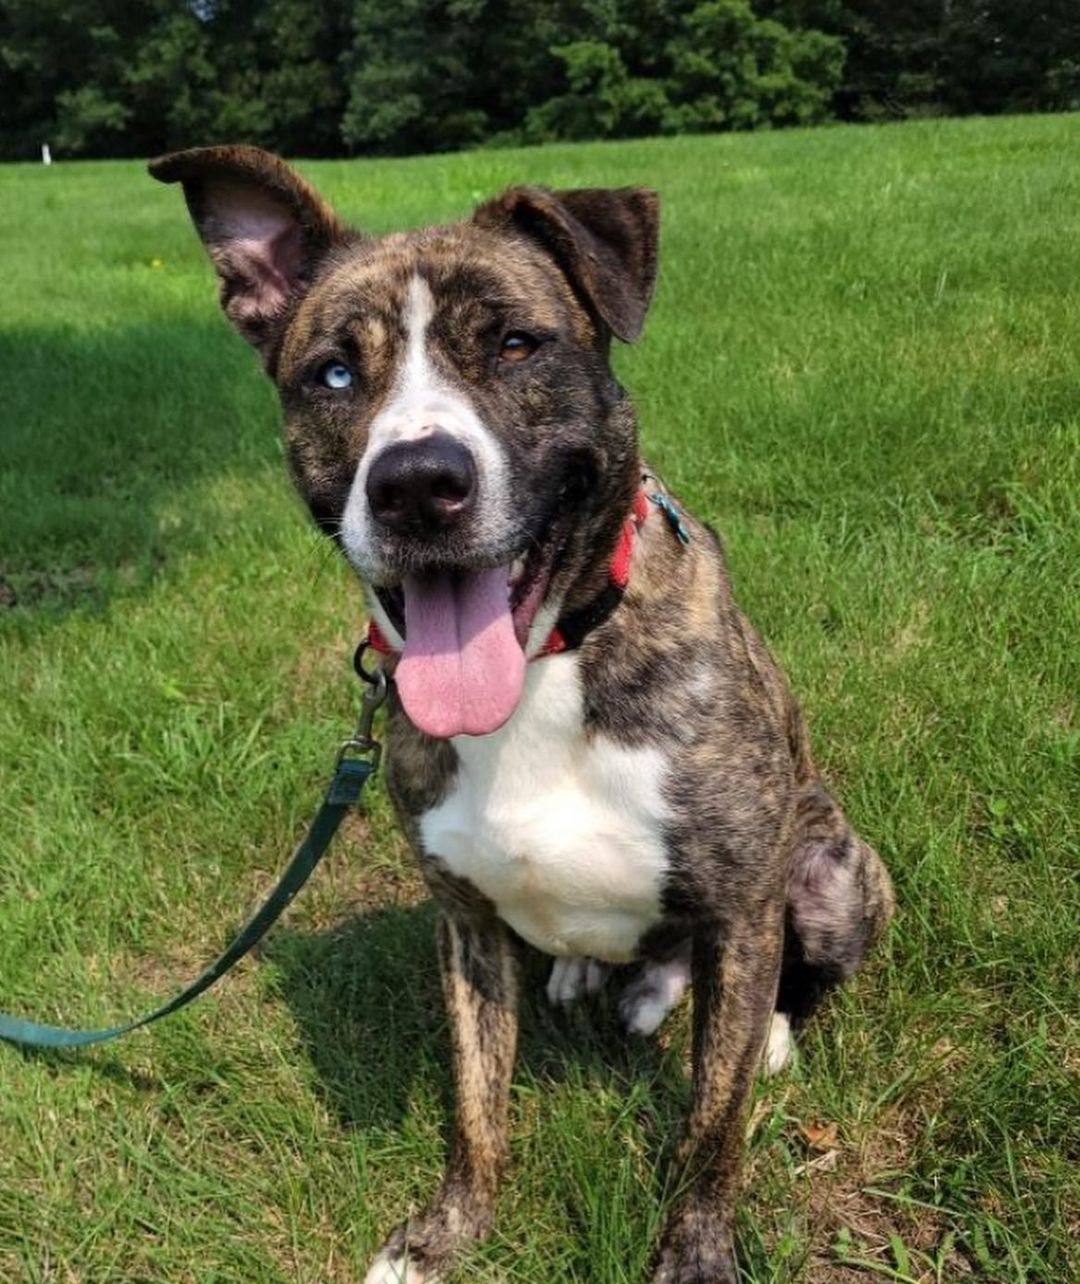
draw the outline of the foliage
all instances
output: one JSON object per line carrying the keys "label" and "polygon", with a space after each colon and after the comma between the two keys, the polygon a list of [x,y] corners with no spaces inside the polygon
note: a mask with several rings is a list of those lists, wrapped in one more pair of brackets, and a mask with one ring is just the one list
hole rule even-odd
{"label": "foliage", "polygon": [[662,5],[649,26],[620,25],[614,39],[579,39],[551,48],[563,67],[565,89],[527,112],[524,134],[528,139],[612,137],[752,128],[769,124],[808,123],[824,117],[839,79],[844,55],[840,41],[816,31],[796,31],[756,16],[747,0],[708,0],[704,3]]}
{"label": "foliage", "polygon": [[633,136],[811,121],[824,117],[842,65],[841,41],[817,32],[797,32],[755,15],[748,0],[593,0],[583,5],[558,1],[536,4],[506,25],[492,0],[410,0],[392,10],[377,0],[358,0],[354,13],[356,38],[349,60],[349,105],[341,125],[345,143],[363,150],[438,151],[495,138],[501,143]]}
{"label": "foliage", "polygon": [[1080,6],[1073,0],[1038,0],[1026,5],[1012,0],[912,0],[900,5],[891,0],[764,0],[758,7],[794,28],[813,26],[841,38],[847,51],[846,74],[834,104],[840,117],[873,120],[925,114],[984,114],[1080,108]]}
{"label": "foliage", "polygon": [[345,4],[307,5],[298,0],[227,0],[199,5],[178,4],[173,0],[81,0],[44,4],[39,0],[4,0],[0,15],[0,69],[4,107],[0,122],[0,155],[29,157],[46,140],[61,154],[149,155],[176,146],[240,138],[289,151],[332,153],[341,149],[339,122],[345,87],[325,51],[344,47],[352,32]]}
{"label": "foliage", "polygon": [[833,116],[875,120],[907,115],[1064,109],[1080,106],[1080,7],[1072,0],[1038,0],[1023,8],[1008,0],[805,0],[538,0],[513,12],[493,0],[324,0],[50,0],[0,0],[0,156],[29,158],[48,140],[59,155],[143,155],[214,140],[243,139],[301,155],[437,152],[479,145],[699,132],[811,123]]}

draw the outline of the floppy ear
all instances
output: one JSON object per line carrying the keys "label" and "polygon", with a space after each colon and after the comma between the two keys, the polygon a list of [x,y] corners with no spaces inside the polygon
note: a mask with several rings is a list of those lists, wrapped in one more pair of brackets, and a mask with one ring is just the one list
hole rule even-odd
{"label": "floppy ear", "polygon": [[473,219],[482,226],[515,230],[538,240],[556,261],[586,305],[619,338],[629,343],[640,335],[656,277],[659,216],[658,193],[648,188],[550,190],[542,187],[514,187],[478,209]]}
{"label": "floppy ear", "polygon": [[219,276],[222,307],[241,334],[260,350],[268,366],[272,366],[285,319],[293,303],[303,294],[321,257],[348,232],[335,213],[297,172],[275,155],[253,146],[220,146],[179,151],[150,161],[148,168],[153,178],[165,183],[181,182],[192,219]]}

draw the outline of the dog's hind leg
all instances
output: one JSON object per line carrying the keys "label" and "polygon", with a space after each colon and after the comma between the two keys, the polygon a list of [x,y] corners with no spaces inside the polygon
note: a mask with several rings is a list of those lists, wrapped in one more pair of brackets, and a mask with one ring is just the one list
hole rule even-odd
{"label": "dog's hind leg", "polygon": [[878,854],[855,833],[839,807],[817,779],[807,782],[799,806],[799,833],[788,887],[784,960],[767,1057],[768,1069],[777,1071],[786,1059],[788,1028],[804,1023],[824,994],[854,973],[889,920],[895,903],[890,877]]}
{"label": "dog's hind leg", "polygon": [[492,916],[478,920],[445,910],[438,921],[438,948],[444,995],[450,1019],[456,1110],[455,1124],[445,1176],[434,1199],[423,1213],[394,1230],[365,1277],[365,1284],[435,1284],[466,1242],[483,1237],[491,1227],[497,1183],[507,1151],[509,1089],[517,1038],[518,959],[505,927]]}

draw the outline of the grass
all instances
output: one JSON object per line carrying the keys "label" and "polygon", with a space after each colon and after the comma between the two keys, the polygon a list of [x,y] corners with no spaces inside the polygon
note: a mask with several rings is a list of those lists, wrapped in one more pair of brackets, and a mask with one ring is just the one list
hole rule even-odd
{"label": "grass", "polygon": [[[654,183],[665,199],[662,282],[645,340],[617,360],[640,405],[648,455],[695,509],[723,529],[739,596],[783,662],[806,706],[821,763],[859,827],[893,869],[901,908],[889,945],[813,1026],[796,1068],[758,1090],[739,1241],[746,1281],[1062,1281],[1080,1277],[1080,252],[1080,119],[1064,116],[705,138],[303,167],[350,217],[376,231],[456,215],[506,182]],[[3,168],[0,178],[0,1005],[42,1018],[92,1024],[144,1011],[207,961],[271,883],[314,806],[356,699],[347,660],[362,623],[357,588],[308,527],[285,482],[271,390],[216,311],[211,277],[178,198],[126,163]],[[84,1056],[0,1051],[0,1277],[11,1281],[355,1281],[381,1233],[432,1189],[442,1162],[448,1105],[445,1032],[434,972],[431,913],[379,792],[261,952],[194,1007],[152,1029]],[[664,1162],[685,1097],[686,1012],[653,1044],[628,1046],[608,1010],[549,1016],[536,991],[514,1088],[513,1165],[492,1241],[469,1258],[458,1280],[614,1284],[640,1280],[667,1197]]]}

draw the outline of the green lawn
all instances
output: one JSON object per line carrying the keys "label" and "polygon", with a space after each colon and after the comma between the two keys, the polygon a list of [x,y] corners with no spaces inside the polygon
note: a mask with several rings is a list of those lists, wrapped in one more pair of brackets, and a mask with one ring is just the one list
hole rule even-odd
{"label": "green lawn", "polygon": [[[1080,1273],[1080,118],[1065,116],[721,137],[302,167],[351,218],[374,230],[456,216],[506,182],[655,184],[665,201],[661,285],[644,341],[617,360],[641,407],[647,454],[691,505],[724,532],[737,590],[805,701],[820,761],[859,830],[885,855],[901,907],[889,945],[813,1026],[798,1065],[758,1091],[740,1234],[746,1281],[1070,1281]],[[147,1009],[210,959],[271,883],[313,809],[356,700],[348,656],[362,625],[358,589],[307,523],[285,480],[272,391],[217,311],[210,272],[178,198],[126,162],[0,169],[0,1007],[87,1025]],[[0,1046],[0,1278],[6,1281],[192,1282],[355,1281],[380,1234],[431,1190],[443,1161],[448,1059],[433,956],[431,912],[378,790],[367,821],[357,820],[263,950],[191,1010],[88,1055],[31,1055]],[[536,980],[514,1092],[513,1159],[494,1238],[461,1269],[458,1281],[606,1284],[640,1281],[665,1200],[664,1163],[685,1098],[686,1011],[652,1044],[627,1045],[610,1010],[549,1015]]]}

